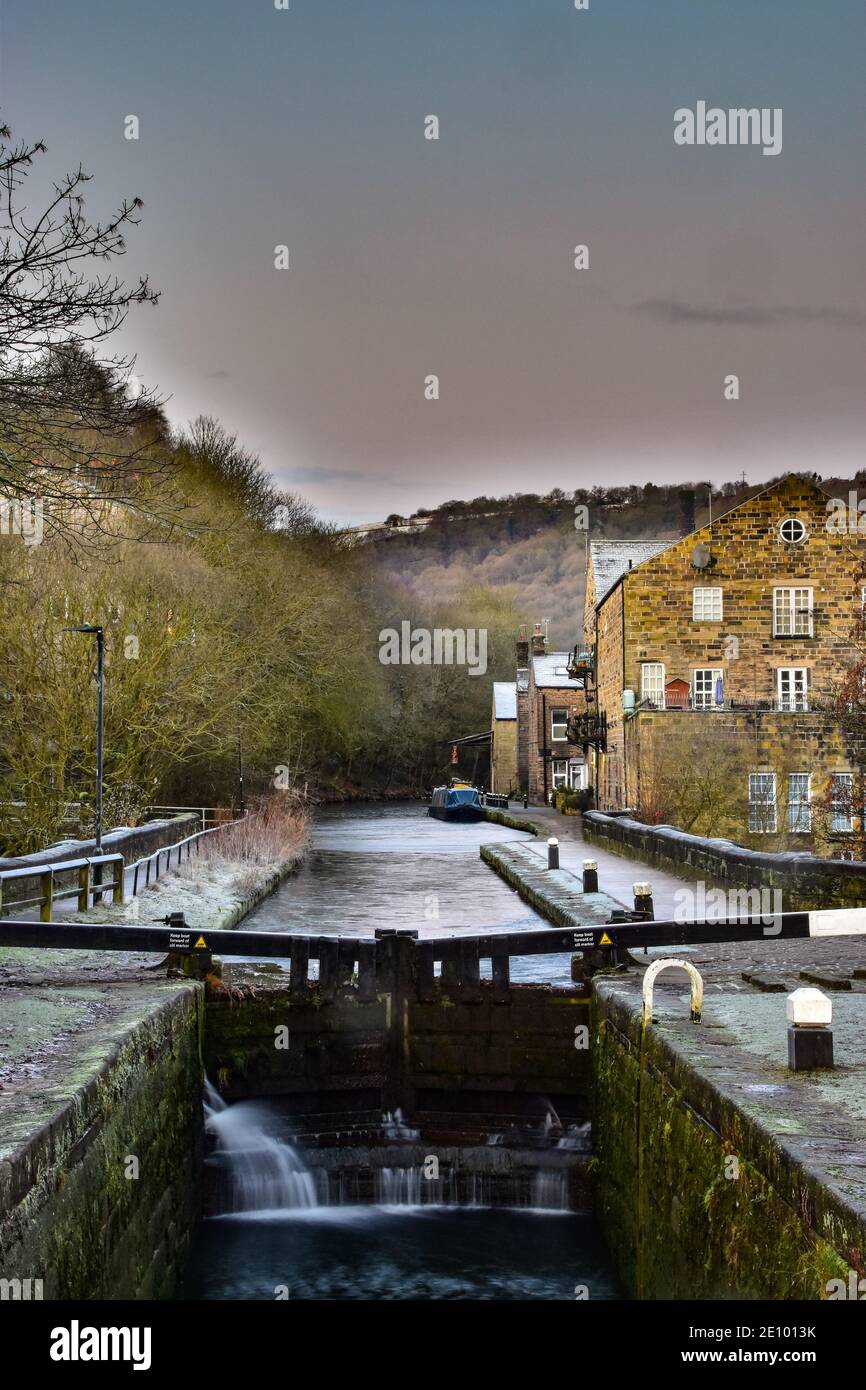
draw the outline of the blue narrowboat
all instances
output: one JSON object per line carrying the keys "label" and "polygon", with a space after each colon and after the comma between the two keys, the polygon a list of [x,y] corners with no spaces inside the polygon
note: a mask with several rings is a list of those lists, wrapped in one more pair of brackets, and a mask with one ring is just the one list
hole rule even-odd
{"label": "blue narrowboat", "polygon": [[443,820],[457,822],[478,821],[485,818],[478,790],[466,783],[455,783],[450,786],[442,786],[434,789],[427,815]]}

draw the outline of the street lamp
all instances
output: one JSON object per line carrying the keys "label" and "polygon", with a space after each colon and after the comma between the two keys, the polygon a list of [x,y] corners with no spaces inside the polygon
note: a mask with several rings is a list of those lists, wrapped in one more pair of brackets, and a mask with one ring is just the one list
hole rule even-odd
{"label": "street lamp", "polygon": [[80,625],[62,629],[66,632],[74,632],[95,635],[97,644],[97,713],[96,736],[96,787],[95,810],[95,849],[98,856],[102,851],[102,807],[103,785],[103,737],[104,715],[104,629],[98,625]]}

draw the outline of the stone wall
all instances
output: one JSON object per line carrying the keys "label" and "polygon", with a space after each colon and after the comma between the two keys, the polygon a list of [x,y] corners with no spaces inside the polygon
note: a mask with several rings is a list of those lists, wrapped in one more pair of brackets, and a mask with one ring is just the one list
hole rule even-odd
{"label": "stone wall", "polygon": [[861,1269],[866,1240],[866,1221],[855,1192],[849,1199],[842,1185],[822,1182],[809,1165],[808,1143],[796,1152],[797,1125],[791,1125],[792,1145],[737,1104],[747,1090],[758,1091],[765,1073],[748,1076],[739,1065],[724,1069],[724,1041],[719,1039],[720,1060],[707,1060],[707,1036],[692,1026],[693,1044],[666,1035],[663,1028],[642,1029],[639,990],[629,996],[613,979],[595,981],[591,1046],[595,1078],[593,1121],[596,1210],[623,1284],[632,1297],[644,1299],[823,1299],[829,1279],[847,1280],[851,1269]]}
{"label": "stone wall", "polygon": [[[139,827],[124,827],[111,830],[103,834],[103,853],[121,853],[127,866],[154,853],[158,849],[174,844],[200,829],[200,816],[193,811],[166,819],[151,820]],[[34,866],[34,878],[13,879],[2,884],[2,898],[5,903],[12,903],[35,896],[37,889],[36,876],[39,866],[92,856],[96,853],[95,840],[64,840],[30,855],[0,858],[0,871]],[[70,883],[76,878],[74,873],[66,877]]]}
{"label": "stone wall", "polygon": [[517,719],[499,720],[494,718],[491,754],[491,790],[498,794],[513,795],[517,787]]}
{"label": "stone wall", "polygon": [[682,878],[720,888],[734,887],[779,889],[784,910],[805,910],[824,907],[852,907],[866,905],[866,863],[831,860],[794,852],[768,853],[744,848],[726,840],[704,838],[687,834],[671,826],[649,826],[626,817],[608,815],[592,810],[583,815],[584,840],[664,870]]}
{"label": "stone wall", "polygon": [[[68,1096],[58,1108],[56,1094],[48,1095],[43,1127],[31,1129],[17,1145],[5,1134],[0,1168],[0,1279],[42,1280],[44,1299],[151,1299],[171,1297],[184,1270],[192,1228],[197,1214],[202,1141],[200,1029],[202,1019],[201,986],[162,983],[148,991],[135,1018],[107,1045],[91,1049],[82,1076],[71,1076]],[[130,1161],[137,1160],[137,1175],[133,1177]]]}

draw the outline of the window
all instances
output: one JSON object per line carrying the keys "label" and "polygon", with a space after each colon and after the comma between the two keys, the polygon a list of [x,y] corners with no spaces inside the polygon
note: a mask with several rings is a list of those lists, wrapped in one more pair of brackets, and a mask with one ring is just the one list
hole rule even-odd
{"label": "window", "polygon": [[692,674],[692,700],[693,708],[698,709],[714,708],[723,704],[723,674],[721,670],[712,668],[695,669]]}
{"label": "window", "polygon": [[777,708],[781,711],[793,712],[798,711],[806,711],[808,707],[808,686],[807,681],[808,673],[806,668],[782,668],[777,671]]}
{"label": "window", "polygon": [[838,832],[850,832],[853,828],[853,773],[838,773],[831,775],[830,781],[831,813],[831,830]]}
{"label": "window", "polygon": [[788,776],[788,830],[793,833],[809,833],[811,829],[811,810],[810,773],[795,773]]}
{"label": "window", "polygon": [[568,779],[568,760],[555,760],[552,764],[552,785],[554,790],[567,787]]}
{"label": "window", "polygon": [[808,536],[807,526],[798,518],[787,518],[779,525],[779,533],[783,541],[788,544],[802,544]]}
{"label": "window", "polygon": [[551,737],[553,741],[567,741],[568,737],[568,708],[553,708],[551,712]]}
{"label": "window", "polygon": [[775,833],[777,828],[776,811],[776,773],[750,773],[749,778],[749,830],[755,833]]}
{"label": "window", "polygon": [[571,790],[583,790],[588,784],[588,771],[585,762],[578,761],[577,759],[570,759],[568,769],[568,785]]}
{"label": "window", "polygon": [[813,590],[809,587],[779,587],[774,589],[774,611],[773,636],[813,635]]}
{"label": "window", "polygon": [[644,663],[641,667],[641,700],[659,709],[665,709],[665,694],[664,690],[665,676],[665,669],[663,663]]}
{"label": "window", "polygon": [[705,621],[718,622],[722,621],[723,613],[722,588],[707,588],[695,587],[693,591],[693,621]]}

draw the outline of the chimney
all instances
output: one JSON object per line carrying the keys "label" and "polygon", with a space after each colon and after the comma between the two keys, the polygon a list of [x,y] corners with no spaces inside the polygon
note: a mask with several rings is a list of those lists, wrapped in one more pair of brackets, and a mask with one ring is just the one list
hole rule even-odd
{"label": "chimney", "polygon": [[532,656],[538,656],[544,655],[546,642],[542,625],[541,623],[535,623],[533,630],[531,644]]}
{"label": "chimney", "polygon": [[529,644],[525,625],[519,626],[516,648],[516,663],[518,669],[524,669],[528,666],[529,656]]}

